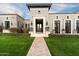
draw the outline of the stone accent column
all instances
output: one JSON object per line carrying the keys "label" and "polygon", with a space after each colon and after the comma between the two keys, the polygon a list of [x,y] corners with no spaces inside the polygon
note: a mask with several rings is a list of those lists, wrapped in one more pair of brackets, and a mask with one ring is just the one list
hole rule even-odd
{"label": "stone accent column", "polygon": [[75,31],[74,34],[77,34],[76,27],[77,26],[76,23],[76,19],[74,19],[74,27]]}
{"label": "stone accent column", "polygon": [[60,23],[60,34],[62,34],[62,30],[63,26],[62,23],[63,25],[63,20],[61,18]]}
{"label": "stone accent column", "polygon": [[73,28],[74,23],[73,25],[73,18],[71,21],[71,34],[73,34],[74,26]]}
{"label": "stone accent column", "polygon": [[36,26],[35,28],[36,20],[34,17],[33,22],[33,32],[35,35],[36,32],[36,28],[35,30]]}
{"label": "stone accent column", "polygon": [[54,35],[55,33],[55,20],[53,18],[53,26],[52,31]]}
{"label": "stone accent column", "polygon": [[45,33],[46,21],[44,17],[43,20],[43,33]]}

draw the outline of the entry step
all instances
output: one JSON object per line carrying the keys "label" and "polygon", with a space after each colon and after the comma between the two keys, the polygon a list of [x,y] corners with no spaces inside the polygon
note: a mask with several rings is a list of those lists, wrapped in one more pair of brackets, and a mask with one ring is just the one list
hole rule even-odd
{"label": "entry step", "polygon": [[8,30],[3,30],[3,33],[12,33]]}
{"label": "entry step", "polygon": [[48,34],[42,34],[38,33],[40,34],[31,34],[31,37],[48,37]]}

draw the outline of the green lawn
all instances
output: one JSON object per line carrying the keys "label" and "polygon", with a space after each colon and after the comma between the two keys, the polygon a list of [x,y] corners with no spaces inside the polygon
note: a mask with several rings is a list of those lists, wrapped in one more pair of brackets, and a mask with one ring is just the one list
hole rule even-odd
{"label": "green lawn", "polygon": [[72,36],[68,35],[70,36],[66,35],[51,35],[47,38],[45,38],[45,40],[47,44],[49,49],[52,56],[79,56],[79,36],[75,36],[75,35]]}
{"label": "green lawn", "polygon": [[30,48],[34,38],[32,38],[27,34],[0,34],[0,55],[2,55],[3,57],[3,55],[16,56],[25,56],[27,53],[29,49]]}

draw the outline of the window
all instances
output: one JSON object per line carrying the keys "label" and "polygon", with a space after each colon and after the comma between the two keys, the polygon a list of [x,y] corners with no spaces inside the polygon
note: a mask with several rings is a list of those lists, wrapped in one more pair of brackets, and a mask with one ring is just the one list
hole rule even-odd
{"label": "window", "polygon": [[39,15],[40,14],[40,10],[38,10]]}
{"label": "window", "polygon": [[76,28],[78,34],[79,32],[79,20],[76,20]]}
{"label": "window", "polygon": [[79,20],[79,15],[78,18]]}
{"label": "window", "polygon": [[56,16],[56,19],[58,19],[58,16]]}
{"label": "window", "polygon": [[30,24],[28,24],[28,31],[30,27]]}
{"label": "window", "polygon": [[69,19],[69,16],[67,16],[67,19]]}
{"label": "window", "polygon": [[71,33],[71,20],[66,20],[65,25],[65,32],[67,33]]}
{"label": "window", "polygon": [[48,22],[46,20],[46,25],[48,25]]}
{"label": "window", "polygon": [[27,28],[27,24],[25,24],[26,29]]}
{"label": "window", "polygon": [[58,20],[56,21],[55,22],[55,33],[60,33],[60,21]]}

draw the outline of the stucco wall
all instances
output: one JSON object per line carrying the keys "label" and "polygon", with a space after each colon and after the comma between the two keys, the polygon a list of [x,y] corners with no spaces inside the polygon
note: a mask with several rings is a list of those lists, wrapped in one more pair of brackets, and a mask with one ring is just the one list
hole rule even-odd
{"label": "stucco wall", "polygon": [[[12,26],[9,27],[17,27],[16,15],[0,15],[0,24],[1,26],[3,22],[6,21],[10,21],[10,25]],[[7,18],[8,16],[8,20]],[[3,26],[4,26],[4,25],[3,24]]]}
{"label": "stucco wall", "polygon": [[[6,21],[10,21],[10,28],[18,28],[22,25],[24,24],[24,19],[18,15],[14,14],[1,14],[0,17],[0,26],[2,26],[2,23],[4,27],[4,22]],[[7,20],[7,18],[8,18],[8,19]]]}
{"label": "stucco wall", "polygon": [[[51,21],[47,21],[49,22],[50,31],[51,33],[52,29],[56,29],[55,28],[54,24],[55,20],[60,20],[60,33],[61,33],[63,28],[65,28],[65,21],[67,20],[71,20],[71,33],[73,33],[73,30],[76,29],[76,20],[79,20],[78,18],[79,14],[66,14],[62,13],[64,14],[60,13],[62,14],[57,14],[49,13],[49,17],[47,18]],[[58,19],[56,19],[56,16],[58,16]],[[67,19],[67,16],[69,16],[69,19]]]}
{"label": "stucco wall", "polygon": [[17,15],[17,27],[19,28],[23,28],[24,26],[24,20],[21,16]]}
{"label": "stucco wall", "polygon": [[[48,8],[30,8],[31,20],[32,21],[33,21],[33,17],[45,17],[45,21],[46,20],[48,19]],[[39,13],[39,11],[40,11],[40,12]]]}
{"label": "stucco wall", "polygon": [[29,26],[32,27],[33,27],[34,31],[33,29],[34,33],[35,33],[36,30],[34,29],[36,28],[35,25],[35,19],[43,19],[43,31],[44,29],[43,33],[45,32],[45,29],[44,28],[46,27],[46,21],[48,21],[48,10],[49,12],[48,7],[44,7],[42,8],[36,7],[38,8],[30,8],[31,19],[30,23],[31,22],[34,24]]}

